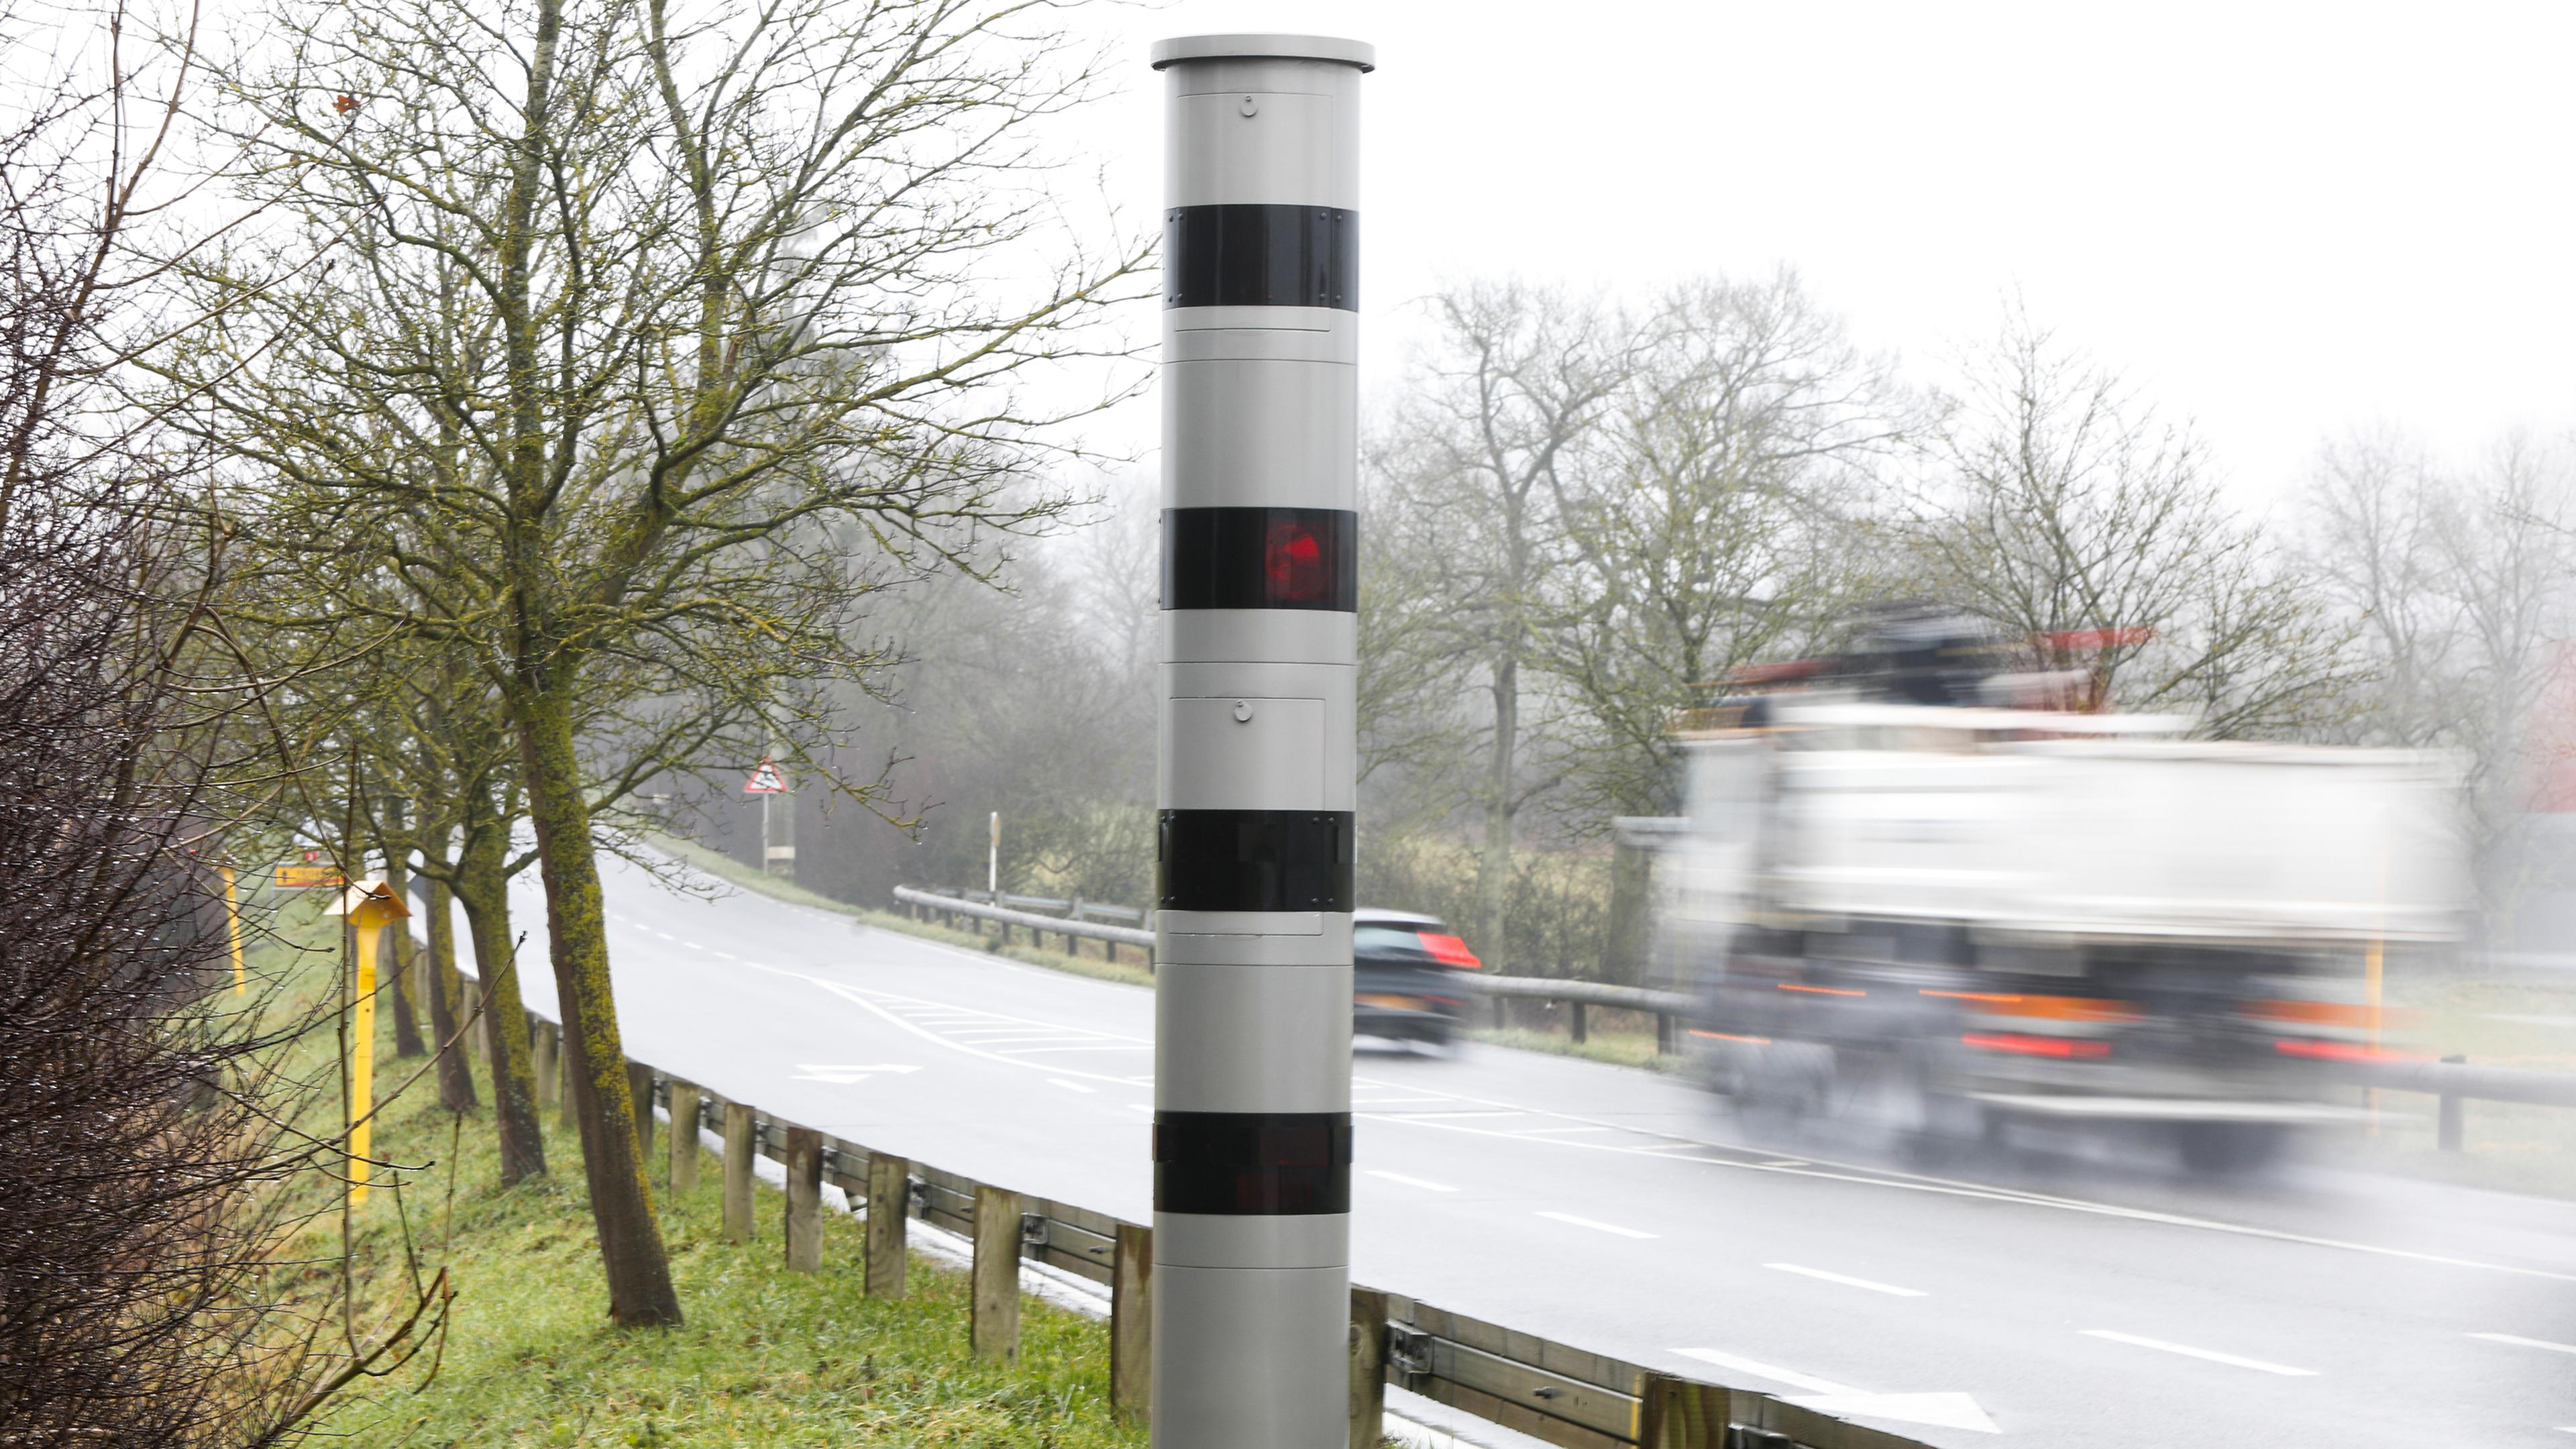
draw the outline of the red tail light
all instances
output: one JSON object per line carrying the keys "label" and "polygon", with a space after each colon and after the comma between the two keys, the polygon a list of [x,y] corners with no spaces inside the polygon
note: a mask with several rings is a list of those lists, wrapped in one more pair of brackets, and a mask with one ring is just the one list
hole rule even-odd
{"label": "red tail light", "polygon": [[1424,949],[1436,960],[1446,965],[1464,969],[1480,969],[1481,961],[1458,936],[1425,931],[1417,933]]}
{"label": "red tail light", "polygon": [[2388,1051],[2363,1045],[2332,1041],[2284,1039],[2274,1041],[2274,1048],[2278,1054],[2311,1059],[2351,1062],[2393,1061],[2421,1061],[2431,1059],[2423,1055]]}
{"label": "red tail light", "polygon": [[1969,1033],[1961,1037],[1962,1043],[1970,1047],[2015,1054],[2063,1059],[2102,1059],[2110,1054],[2110,1046],[2102,1041],[2035,1036],[2012,1033]]}

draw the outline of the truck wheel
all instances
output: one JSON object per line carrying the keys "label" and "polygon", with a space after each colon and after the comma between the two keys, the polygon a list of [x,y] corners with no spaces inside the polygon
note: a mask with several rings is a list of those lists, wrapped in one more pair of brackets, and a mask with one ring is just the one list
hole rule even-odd
{"label": "truck wheel", "polygon": [[2287,1130],[2278,1123],[2197,1122],[2180,1124],[2176,1135],[2183,1164],[2192,1172],[2212,1176],[2244,1175],[2260,1171],[2278,1158]]}
{"label": "truck wheel", "polygon": [[1907,1049],[1900,1063],[1896,1120],[1907,1155],[1919,1164],[1930,1165],[1950,1161],[1991,1138],[1999,1128],[1980,1101],[1941,1089],[1927,1055],[1919,1049]]}

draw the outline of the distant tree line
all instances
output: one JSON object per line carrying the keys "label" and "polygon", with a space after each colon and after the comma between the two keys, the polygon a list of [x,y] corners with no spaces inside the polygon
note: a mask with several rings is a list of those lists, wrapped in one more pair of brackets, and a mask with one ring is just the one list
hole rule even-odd
{"label": "distant tree line", "polygon": [[[2491,916],[2539,865],[2506,851],[2535,778],[2534,707],[2564,675],[2558,650],[2576,626],[2575,454],[2565,440],[2515,435],[2473,461],[2440,463],[2396,433],[2333,439],[2270,515],[2235,503],[2224,469],[2192,427],[2015,306],[1932,387],[1851,343],[1843,323],[1786,270],[1750,279],[1699,278],[1641,298],[1591,297],[1525,281],[1466,282],[1427,300],[1431,324],[1406,372],[1379,388],[1363,466],[1361,885],[1371,902],[1442,912],[1509,970],[1635,978],[1646,969],[1644,861],[1615,844],[1614,820],[1676,808],[1670,716],[1746,665],[1837,651],[1869,604],[1920,598],[1976,614],[2060,678],[2076,707],[2188,713],[2204,737],[2388,744],[2457,751],[2472,780]],[[873,905],[898,881],[981,886],[988,811],[1002,812],[1005,889],[1134,902],[1149,890],[1153,716],[1151,485],[1108,484],[1098,519],[1018,561],[1007,597],[952,583],[881,613],[916,656],[879,738],[900,741],[894,791],[929,808],[928,825],[902,841],[807,807],[800,865],[812,882]]]}

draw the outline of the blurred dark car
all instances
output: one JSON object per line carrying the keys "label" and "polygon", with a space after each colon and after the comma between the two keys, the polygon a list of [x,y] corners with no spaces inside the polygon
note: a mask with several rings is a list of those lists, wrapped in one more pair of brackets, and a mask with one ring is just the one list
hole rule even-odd
{"label": "blurred dark car", "polygon": [[1482,967],[1478,958],[1435,916],[1363,908],[1354,914],[1355,1035],[1447,1047],[1458,1036],[1475,989],[1470,972]]}

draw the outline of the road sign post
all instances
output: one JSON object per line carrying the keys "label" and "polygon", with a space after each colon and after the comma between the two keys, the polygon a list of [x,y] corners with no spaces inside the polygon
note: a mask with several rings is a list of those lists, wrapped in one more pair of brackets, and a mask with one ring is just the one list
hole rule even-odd
{"label": "road sign post", "polygon": [[1152,52],[1167,93],[1163,478],[1163,697],[1160,721],[1151,1427],[1157,1449],[1341,1449],[1346,1444],[1356,618],[1356,250],[1358,89],[1374,51],[1352,40],[1227,34],[1161,41]]}
{"label": "road sign post", "polygon": [[[744,793],[762,796],[762,865],[765,872],[791,880],[795,877],[792,793],[773,757],[764,757],[744,787]],[[790,807],[782,811],[778,806],[782,795],[791,799]]]}
{"label": "road sign post", "polygon": [[325,913],[345,917],[354,934],[355,970],[353,1025],[349,1045],[347,1165],[349,1199],[352,1206],[363,1205],[367,1198],[370,1167],[375,1004],[378,949],[385,925],[408,918],[410,911],[383,880],[369,880],[350,887]]}

